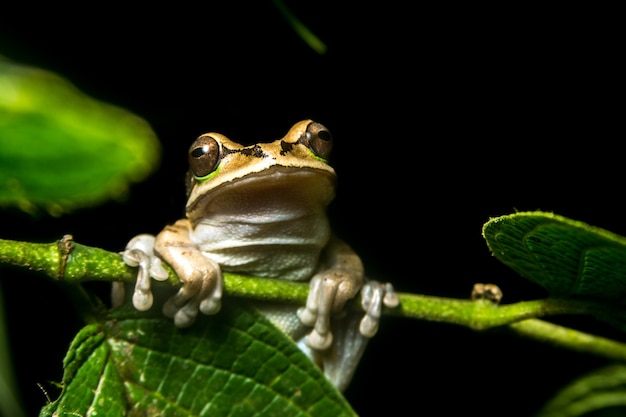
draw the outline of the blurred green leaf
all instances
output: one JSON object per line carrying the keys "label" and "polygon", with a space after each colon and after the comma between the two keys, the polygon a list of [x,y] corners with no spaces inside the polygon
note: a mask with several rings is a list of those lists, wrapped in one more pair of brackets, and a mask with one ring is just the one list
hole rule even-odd
{"label": "blurred green leaf", "polygon": [[321,372],[298,348],[295,344],[252,308],[235,307],[230,304],[216,316],[204,316],[191,328],[179,329],[157,312],[154,317],[139,314],[131,309],[114,312],[104,322],[88,325],[77,335],[64,360],[63,390],[59,398],[42,409],[41,416],[66,415],[92,415],[107,416],[138,415],[181,416],[355,416],[354,412],[338,391],[329,383]]}
{"label": "blurred green leaf", "polygon": [[537,417],[580,417],[591,413],[595,416],[623,416],[626,411],[626,365],[612,365],[590,373],[567,385],[551,400],[545,406],[537,415]]}
{"label": "blurred green leaf", "polygon": [[275,6],[283,16],[292,28],[305,43],[317,53],[321,55],[326,54],[327,47],[302,21],[295,16],[282,0],[274,0],[273,2]]}
{"label": "blurred green leaf", "polygon": [[90,206],[123,195],[131,182],[141,180],[154,170],[160,159],[160,145],[151,127],[141,118],[125,110],[91,98],[81,92],[65,79],[51,72],[18,64],[0,56],[0,205],[11,205],[32,212],[42,208],[55,215],[80,207]]}

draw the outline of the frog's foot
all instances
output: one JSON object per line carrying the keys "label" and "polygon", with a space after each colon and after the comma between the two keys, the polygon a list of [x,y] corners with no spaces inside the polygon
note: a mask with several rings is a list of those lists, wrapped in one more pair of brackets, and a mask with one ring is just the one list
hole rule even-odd
{"label": "frog's foot", "polygon": [[163,312],[168,318],[173,318],[176,326],[181,328],[191,326],[195,320],[199,312],[208,315],[216,314],[221,308],[221,301],[223,290],[223,280],[219,266],[208,261],[211,267],[204,271],[200,269],[193,271],[193,275],[184,281],[182,286],[176,294],[167,300],[163,306]]}
{"label": "frog's foot", "polygon": [[150,309],[153,303],[153,295],[151,289],[151,277],[162,282],[168,278],[168,273],[163,267],[160,260],[154,253],[154,247],[155,237],[147,234],[142,234],[135,237],[127,244],[126,248],[121,254],[125,263],[130,266],[134,267],[138,267],[138,273],[132,300],[134,306],[137,310],[144,311]]}
{"label": "frog's foot", "polygon": [[330,326],[331,317],[338,294],[339,290],[340,279],[333,279],[330,273],[325,273],[316,275],[311,279],[307,301],[305,307],[298,309],[297,314],[303,324],[314,327],[313,331],[306,337],[305,341],[311,348],[319,350],[325,350],[331,345],[333,338]]}
{"label": "frog's foot", "polygon": [[[313,326],[313,331],[306,337],[306,342],[312,349],[323,350],[328,348],[333,342],[333,335],[331,329],[331,319],[332,315],[342,310],[346,302],[358,292],[359,288],[356,280],[351,279],[349,274],[341,270],[332,270],[315,276],[311,279],[309,293],[305,307],[298,309],[298,316],[304,325]],[[361,323],[361,333],[367,337],[373,336],[377,330],[383,304],[392,307],[398,304],[397,296],[390,284],[383,284],[376,281],[368,281],[363,285],[362,290],[363,295],[362,304],[366,314]]]}
{"label": "frog's foot", "polygon": [[[351,311],[341,317],[335,317],[331,323],[329,315],[321,315],[324,297],[324,291],[333,291],[337,288],[325,282],[323,276],[314,277],[306,307],[299,310],[298,314],[301,320],[307,324],[315,326],[312,332],[302,339],[298,340],[298,346],[321,368],[328,379],[336,388],[342,391],[346,388],[351,380],[369,339],[374,336],[378,328],[383,306],[393,308],[399,306],[399,299],[391,284],[374,281],[366,281],[361,290],[361,305],[365,313],[364,317],[357,311]],[[330,330],[326,326],[330,322]],[[317,304],[317,311],[313,310]]]}
{"label": "frog's foot", "polygon": [[361,320],[359,328],[361,334],[367,337],[373,337],[377,332],[380,320],[383,305],[389,308],[396,308],[399,304],[399,299],[397,293],[395,292],[391,283],[382,283],[374,280],[370,280],[365,283],[361,291],[361,304],[365,312],[365,316]]}

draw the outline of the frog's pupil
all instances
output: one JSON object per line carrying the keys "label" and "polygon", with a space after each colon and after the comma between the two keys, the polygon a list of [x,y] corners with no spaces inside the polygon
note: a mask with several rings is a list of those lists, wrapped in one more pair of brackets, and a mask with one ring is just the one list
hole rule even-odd
{"label": "frog's pupil", "polygon": [[202,146],[194,149],[191,153],[191,154],[194,158],[198,158],[201,157],[209,152],[209,146],[205,144],[205,145]]}
{"label": "frog's pupil", "polygon": [[331,136],[329,131],[323,130],[318,132],[318,135],[321,140],[326,141],[326,142],[331,140]]}

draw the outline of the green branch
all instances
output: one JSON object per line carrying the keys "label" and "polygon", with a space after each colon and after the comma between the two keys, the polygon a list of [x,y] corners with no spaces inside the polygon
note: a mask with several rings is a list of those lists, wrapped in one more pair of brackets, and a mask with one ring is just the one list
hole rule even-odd
{"label": "green branch", "polygon": [[[567,348],[626,362],[626,344],[542,321],[536,318],[557,315],[591,315],[595,317],[611,317],[611,311],[608,305],[583,301],[550,298],[503,305],[498,305],[488,300],[467,300],[403,293],[399,293],[400,307],[384,310],[385,315],[456,324],[479,330],[506,326],[521,335]],[[119,281],[134,283],[137,269],[126,265],[119,254],[75,243],[71,236],[67,235],[56,242],[45,244],[0,240],[0,264],[10,264],[41,272],[53,280],[70,284],[79,284],[86,281]],[[305,304],[309,284],[275,279],[260,278],[224,273],[225,295],[281,303]],[[178,279],[172,270],[168,268],[169,276],[168,281],[173,285],[179,285]],[[355,301],[351,307],[360,308]]]}
{"label": "green branch", "polygon": [[544,321],[536,319],[528,319],[518,322],[509,324],[509,328],[519,335],[532,338],[540,341],[572,350],[626,363],[626,355],[625,344],[609,339],[601,337]]}

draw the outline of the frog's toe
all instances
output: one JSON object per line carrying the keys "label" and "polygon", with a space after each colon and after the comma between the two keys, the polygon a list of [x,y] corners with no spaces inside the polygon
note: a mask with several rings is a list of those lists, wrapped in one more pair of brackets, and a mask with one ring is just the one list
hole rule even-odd
{"label": "frog's toe", "polygon": [[[153,303],[153,295],[150,289],[149,285],[145,288],[141,288],[143,279],[141,280],[138,278],[136,287],[132,297],[133,306],[140,311],[147,311],[152,307]],[[149,278],[147,279],[148,283],[149,283]]]}
{"label": "frog's toe", "polygon": [[305,339],[307,344],[312,348],[318,350],[325,350],[331,346],[333,339],[333,334],[329,331],[323,334],[314,329]]}
{"label": "frog's toe", "polygon": [[216,296],[212,295],[212,296],[208,298],[201,301],[199,308],[202,313],[206,315],[213,315],[219,312],[221,308],[221,296]]}
{"label": "frog's toe", "polygon": [[191,326],[194,322],[198,314],[198,304],[191,301],[180,306],[174,302],[171,297],[163,306],[163,314],[167,317],[173,319],[174,323],[176,327],[183,328]]}
{"label": "frog's toe", "polygon": [[193,295],[192,295],[187,287],[183,285],[176,294],[168,299],[163,305],[162,311],[165,316],[169,318],[175,318],[178,313],[189,303]]}
{"label": "frog's toe", "polygon": [[198,297],[193,297],[181,306],[177,305],[176,302],[171,299],[166,302],[163,308],[164,314],[168,317],[173,318],[176,327],[183,328],[191,326],[194,323],[199,312],[209,315],[216,314],[221,308],[221,299],[210,299],[199,301]]}
{"label": "frog's toe", "polygon": [[197,303],[192,303],[190,302],[182,307],[175,313],[174,318],[174,323],[176,327],[183,328],[191,326],[194,323],[199,311]]}
{"label": "frog's toe", "polygon": [[209,275],[204,275],[200,278],[186,281],[176,294],[167,300],[163,306],[163,313],[168,317],[173,318],[177,327],[186,327],[192,324],[199,312],[208,315],[216,314],[221,309],[221,300],[223,289],[223,281],[220,273],[212,279],[206,278]]}
{"label": "frog's toe", "polygon": [[299,318],[302,323],[308,326],[312,326],[314,325],[317,318],[317,313],[311,309],[307,308],[308,307],[304,307],[297,310],[297,314]]}
{"label": "frog's toe", "polygon": [[332,342],[333,338],[330,323],[338,287],[338,283],[327,279],[321,275],[316,275],[311,279],[309,293],[305,307],[299,309],[297,313],[299,318],[303,324],[314,327],[312,332],[306,338],[306,342],[311,348],[319,350],[324,350],[328,348]]}
{"label": "frog's toe", "polygon": [[111,304],[112,308],[117,308],[123,305],[125,297],[125,287],[123,282],[116,281],[112,283],[111,292]]}
{"label": "frog's toe", "polygon": [[[309,347],[318,350],[324,350],[328,348],[332,342],[333,338],[332,334],[329,328],[331,326],[324,326],[323,324],[326,319],[317,314],[317,310],[313,310],[309,308],[306,307],[298,309],[297,314],[302,323],[308,326],[315,326],[313,330],[305,339]],[[328,316],[328,321],[330,321],[330,316]]]}
{"label": "frog's toe", "polygon": [[121,254],[125,263],[128,265],[133,267],[140,266],[140,262],[145,258],[141,255],[152,256],[155,242],[155,236],[147,234],[140,234],[131,239],[126,246],[125,250]]}
{"label": "frog's toe", "polygon": [[308,326],[314,326],[318,318],[320,293],[322,289],[322,283],[319,276],[314,276],[310,281],[308,297],[305,306],[298,309],[297,314],[302,323]]}
{"label": "frog's toe", "polygon": [[137,278],[132,298],[133,306],[138,310],[145,311],[151,308],[153,304],[153,295],[151,289],[151,277],[161,281],[167,279],[168,273],[163,267],[159,258],[155,256],[154,249],[155,237],[148,234],[141,234],[130,240],[125,249],[121,254],[124,261],[127,265],[138,268]]}
{"label": "frog's toe", "polygon": [[125,252],[125,260],[130,258],[133,262],[137,262],[138,269],[137,278],[132,298],[133,305],[137,310],[144,311],[150,309],[153,303],[153,297],[151,289],[151,284],[149,270],[150,256],[138,249],[132,249]]}
{"label": "frog's toe", "polygon": [[158,281],[164,281],[168,279],[169,275],[163,266],[161,261],[157,256],[152,256],[150,266],[149,272],[150,270],[150,276],[154,279]]}
{"label": "frog's toe", "polygon": [[388,308],[396,308],[400,304],[400,300],[398,295],[395,291],[391,283],[385,283],[385,294],[383,298],[383,304]]}
{"label": "frog's toe", "polygon": [[220,270],[216,268],[214,271],[215,275],[215,279],[203,279],[201,290],[198,295],[199,301],[199,310],[206,315],[212,315],[218,313],[221,308],[221,300],[223,292],[223,278]]}
{"label": "frog's toe", "polygon": [[365,312],[365,316],[361,320],[359,328],[362,335],[368,337],[373,337],[376,333],[378,329],[383,305],[389,308],[397,307],[399,303],[398,297],[390,283],[383,283],[371,280],[365,283],[361,291],[361,304]]}

